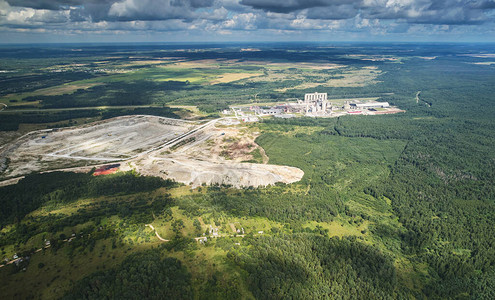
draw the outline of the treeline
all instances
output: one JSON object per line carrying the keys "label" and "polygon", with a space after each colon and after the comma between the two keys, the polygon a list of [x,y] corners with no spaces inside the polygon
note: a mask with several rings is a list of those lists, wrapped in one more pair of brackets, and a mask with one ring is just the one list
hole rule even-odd
{"label": "treeline", "polygon": [[94,177],[90,174],[57,172],[52,173],[28,175],[17,184],[0,188],[0,226],[2,227],[8,224],[19,222],[29,213],[48,203],[68,203],[82,197],[95,197],[108,195],[127,194],[153,190],[160,187],[169,187],[174,185],[173,181],[163,179],[156,177],[148,177],[138,176],[131,173],[119,173],[111,175]]}
{"label": "treeline", "polygon": [[187,269],[183,266],[179,260],[170,257],[162,258],[159,251],[155,249],[130,255],[125,259],[121,265],[114,269],[95,273],[77,282],[74,286],[62,299],[146,299],[193,299],[193,292],[191,286],[191,275]]}
{"label": "treeline", "polygon": [[80,89],[70,94],[43,96],[32,96],[24,98],[23,101],[40,101],[42,108],[67,108],[80,107],[103,106],[138,105],[145,105],[155,103],[155,94],[159,92],[161,93],[169,91],[173,91],[192,88],[187,83],[179,81],[166,81],[160,82],[145,80],[139,80],[131,82],[110,82],[103,85],[96,86],[86,89]]}
{"label": "treeline", "polygon": [[365,244],[353,238],[329,238],[325,236],[305,233],[269,236],[247,238],[243,240],[248,246],[232,249],[227,256],[242,268],[247,271],[249,288],[257,299],[392,299],[402,298],[409,293],[398,282],[393,259],[371,246]]}
{"label": "treeline", "polygon": [[315,188],[310,195],[301,200],[301,194],[297,193],[284,193],[285,189],[282,184],[277,187],[242,190],[233,193],[225,189],[210,187],[208,193],[204,195],[196,195],[184,197],[177,200],[179,207],[191,215],[196,216],[206,213],[211,213],[215,214],[219,211],[226,211],[235,216],[262,217],[281,222],[287,222],[302,221],[310,219],[313,220],[331,222],[340,212],[344,212],[344,207],[343,202],[338,199],[333,191],[326,191],[322,188]]}
{"label": "treeline", "polygon": [[105,110],[101,112],[101,119],[107,119],[120,116],[131,115],[150,115],[170,118],[174,118],[178,119],[181,117],[177,114],[182,110],[180,109],[167,107],[167,106],[161,107],[146,107],[138,108],[116,109],[111,109]]}
{"label": "treeline", "polygon": [[[149,193],[137,193],[139,194],[127,195],[107,196],[78,209],[76,213],[67,215],[63,214],[29,215],[24,217],[22,222],[14,224],[9,231],[0,234],[0,247],[9,245],[26,243],[32,237],[41,233],[46,234],[51,241],[51,250],[56,251],[61,247],[68,244],[62,241],[68,237],[63,234],[58,234],[69,228],[75,228],[77,225],[91,223],[82,230],[85,234],[82,238],[65,246],[72,252],[77,248],[81,253],[87,246],[91,252],[97,239],[106,239],[117,236],[122,240],[126,239],[128,233],[137,231],[146,237],[147,235],[142,232],[144,224],[152,223],[155,216],[162,215],[171,216],[170,206],[176,204],[169,194],[164,194],[152,197]],[[118,216],[122,221],[117,225],[103,221],[112,216]],[[47,210],[56,209],[58,204],[47,204]]]}
{"label": "treeline", "polygon": [[41,111],[39,112],[33,112],[11,113],[7,111],[0,113],[0,131],[14,131],[19,129],[19,125],[23,123],[31,124],[50,123],[57,122],[79,118],[85,118],[94,117],[98,115],[98,111],[92,110],[78,110],[76,111],[68,111],[46,112]]}
{"label": "treeline", "polygon": [[[9,113],[8,111],[0,113],[0,131],[14,131],[19,129],[19,125],[23,123],[30,124],[39,124],[59,122],[68,120],[67,125],[71,125],[72,120],[80,118],[97,118],[106,119],[124,115],[145,114],[173,118],[180,118],[178,113],[181,109],[172,108],[164,106],[166,107],[153,107],[118,109],[102,109],[98,110],[94,109],[69,110],[63,111],[59,111],[45,112],[41,110],[37,112],[31,112]],[[63,127],[63,123],[62,125],[56,127]]]}
{"label": "treeline", "polygon": [[[24,74],[17,76],[13,76],[9,73],[6,73],[10,75],[0,76],[0,85],[3,87],[0,91],[0,95],[4,95],[23,92],[28,92],[43,88],[54,86],[73,81],[88,79],[95,76],[86,72],[72,72],[50,73],[47,72],[39,74]],[[32,73],[32,69],[26,72]]]}

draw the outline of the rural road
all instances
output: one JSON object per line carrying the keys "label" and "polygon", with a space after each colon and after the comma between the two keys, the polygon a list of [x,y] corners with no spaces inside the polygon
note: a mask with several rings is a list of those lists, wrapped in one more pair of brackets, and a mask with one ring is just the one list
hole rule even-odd
{"label": "rural road", "polygon": [[150,224],[146,224],[145,226],[150,227],[155,233],[155,234],[159,240],[163,241],[164,242],[169,242],[169,240],[163,239],[158,233],[155,229],[154,226]]}
{"label": "rural road", "polygon": [[176,138],[169,141],[161,145],[145,151],[139,154],[132,157],[133,158],[140,157],[146,154],[152,154],[152,152],[157,152],[163,150],[164,148],[168,148],[178,143],[188,137],[208,127],[213,125],[218,121],[226,118],[218,118],[220,119],[215,119],[211,120],[204,124],[192,130],[181,135]]}
{"label": "rural road", "polygon": [[419,97],[421,93],[421,91],[418,91],[416,95],[416,103],[420,103],[418,102],[421,101],[425,103],[428,107],[431,107],[431,104],[428,102],[424,100],[421,100]]}

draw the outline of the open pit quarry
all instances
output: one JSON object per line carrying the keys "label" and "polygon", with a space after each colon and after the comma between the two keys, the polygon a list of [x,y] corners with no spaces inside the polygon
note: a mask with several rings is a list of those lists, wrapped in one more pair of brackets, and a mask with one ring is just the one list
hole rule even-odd
{"label": "open pit quarry", "polygon": [[[223,119],[211,120],[204,123],[158,117],[157,116],[125,116],[76,127],[35,131],[25,135],[13,142],[4,146],[0,151],[0,184],[16,183],[15,179],[34,172],[66,171],[79,172],[88,172],[91,168],[119,162],[119,171],[134,170],[143,175],[156,176],[195,186],[206,184],[223,184],[239,188],[252,186],[256,187],[274,184],[278,182],[291,183],[299,181],[304,175],[303,171],[294,167],[267,164],[268,160],[263,149],[254,142],[257,135],[235,126],[226,126]],[[263,155],[263,161],[259,163],[246,162],[252,159],[251,151],[258,149]]]}

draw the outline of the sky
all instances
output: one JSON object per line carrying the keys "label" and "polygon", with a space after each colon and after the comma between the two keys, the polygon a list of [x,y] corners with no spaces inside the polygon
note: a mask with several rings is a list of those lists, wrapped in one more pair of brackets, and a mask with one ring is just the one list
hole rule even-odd
{"label": "sky", "polygon": [[322,42],[331,41],[382,42],[390,41],[403,42],[495,42],[495,0],[281,0],[0,0],[0,43],[135,42],[249,42],[300,41]]}

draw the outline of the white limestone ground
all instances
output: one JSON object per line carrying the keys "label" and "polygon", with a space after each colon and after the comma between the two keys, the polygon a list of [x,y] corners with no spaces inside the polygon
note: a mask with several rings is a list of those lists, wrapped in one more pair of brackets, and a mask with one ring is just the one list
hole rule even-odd
{"label": "white limestone ground", "polygon": [[60,129],[43,130],[32,132],[7,145],[0,150],[0,158],[8,159],[9,163],[3,171],[2,177],[12,177],[24,175],[29,173],[73,166],[80,166],[130,159],[146,150],[156,147],[185,133],[195,128],[197,124],[187,121],[150,116],[139,116],[119,117],[82,126]]}
{"label": "white limestone ground", "polygon": [[172,155],[168,157],[148,157],[144,159],[133,161],[128,164],[121,167],[121,170],[129,170],[133,169],[141,174],[173,179],[184,184],[189,184],[193,187],[197,187],[203,184],[221,184],[230,185],[237,188],[253,186],[254,187],[272,185],[278,182],[291,183],[301,180],[304,174],[303,170],[293,167],[264,164],[246,163],[238,163],[230,161],[213,161],[192,159],[176,155]]}

